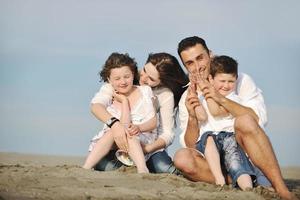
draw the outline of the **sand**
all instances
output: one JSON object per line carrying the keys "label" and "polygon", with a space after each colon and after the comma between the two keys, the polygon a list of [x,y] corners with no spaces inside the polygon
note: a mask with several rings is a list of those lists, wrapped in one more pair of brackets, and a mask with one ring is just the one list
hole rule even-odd
{"label": "sand", "polygon": [[[170,199],[186,199],[190,200],[197,199],[206,199],[210,200],[215,199],[253,199],[257,200],[262,199],[279,199],[278,195],[263,188],[256,188],[250,191],[243,192],[239,190],[231,188],[230,186],[220,187],[213,185],[200,182],[192,182],[182,177],[168,174],[136,174],[135,168],[121,168],[120,170],[112,172],[99,172],[80,168],[85,158],[79,157],[69,157],[55,156],[35,155],[11,153],[0,153],[0,200],[5,199],[31,200],[34,199],[88,199],[162,199],[166,200]],[[300,168],[294,167],[292,168],[284,168],[283,173],[286,182],[290,190],[300,197]]]}

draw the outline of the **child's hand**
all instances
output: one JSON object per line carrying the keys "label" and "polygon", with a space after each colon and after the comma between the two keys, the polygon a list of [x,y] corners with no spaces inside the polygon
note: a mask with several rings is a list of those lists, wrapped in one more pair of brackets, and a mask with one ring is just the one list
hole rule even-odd
{"label": "child's hand", "polygon": [[137,135],[141,132],[138,126],[131,123],[130,123],[127,129],[127,134],[128,132],[129,136],[132,136]]}
{"label": "child's hand", "polygon": [[127,101],[127,97],[125,95],[121,94],[119,94],[116,90],[113,94],[113,100],[114,100],[121,103],[125,101]]}

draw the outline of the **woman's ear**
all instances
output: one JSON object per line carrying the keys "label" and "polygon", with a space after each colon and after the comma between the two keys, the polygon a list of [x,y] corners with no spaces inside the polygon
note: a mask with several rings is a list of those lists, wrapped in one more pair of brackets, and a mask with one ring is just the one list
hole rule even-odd
{"label": "woman's ear", "polygon": [[107,82],[111,84],[110,79],[111,78],[107,77]]}
{"label": "woman's ear", "polygon": [[209,82],[213,85],[214,81],[212,75],[210,73],[208,77]]}

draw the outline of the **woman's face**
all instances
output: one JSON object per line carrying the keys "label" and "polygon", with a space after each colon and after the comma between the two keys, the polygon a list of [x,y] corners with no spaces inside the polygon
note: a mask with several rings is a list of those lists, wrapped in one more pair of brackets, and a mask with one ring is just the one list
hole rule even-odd
{"label": "woman's face", "polygon": [[111,69],[109,78],[108,79],[109,82],[115,90],[116,91],[120,93],[125,95],[129,93],[133,86],[133,81],[134,77],[132,72],[128,66],[123,66],[123,67]]}
{"label": "woman's face", "polygon": [[140,72],[140,82],[139,80],[140,85],[147,85],[151,87],[154,87],[159,85],[160,84],[159,73],[154,65],[150,62],[148,62]]}

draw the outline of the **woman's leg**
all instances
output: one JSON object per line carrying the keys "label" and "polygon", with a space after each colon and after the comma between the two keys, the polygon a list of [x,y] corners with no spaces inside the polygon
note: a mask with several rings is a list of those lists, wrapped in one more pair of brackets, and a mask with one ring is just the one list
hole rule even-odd
{"label": "woman's leg", "polygon": [[138,173],[149,173],[149,171],[146,165],[145,158],[140,142],[140,140],[136,137],[137,136],[127,137],[129,149],[129,155],[134,162],[137,168]]}
{"label": "woman's leg", "polygon": [[104,156],[108,154],[110,150],[114,143],[114,140],[112,135],[110,131],[108,131],[97,141],[92,151],[89,153],[83,166],[83,168],[88,169],[90,169],[94,167]]}
{"label": "woman's leg", "polygon": [[170,156],[169,156],[165,150],[157,152],[150,156],[146,163],[148,168],[151,173],[169,173],[178,175],[181,173],[175,167]]}

